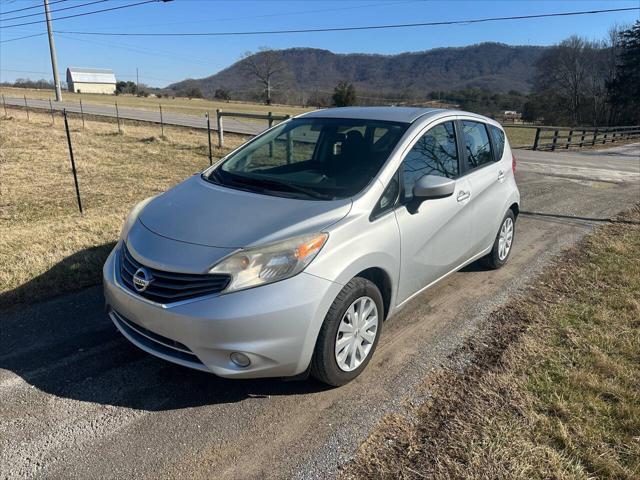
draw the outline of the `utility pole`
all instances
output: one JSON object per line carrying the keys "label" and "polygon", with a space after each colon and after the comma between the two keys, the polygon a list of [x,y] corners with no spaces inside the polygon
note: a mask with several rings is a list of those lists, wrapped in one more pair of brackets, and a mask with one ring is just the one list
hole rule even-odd
{"label": "utility pole", "polygon": [[51,19],[49,5],[48,0],[44,0],[44,5],[48,34],[50,50],[51,61],[52,65],[54,82],[56,94],[56,101],[60,102],[62,100],[62,96],[57,64],[57,60],[54,40],[53,35]]}
{"label": "utility pole", "polygon": [[139,93],[139,82],[138,67],[136,67],[136,89]]}

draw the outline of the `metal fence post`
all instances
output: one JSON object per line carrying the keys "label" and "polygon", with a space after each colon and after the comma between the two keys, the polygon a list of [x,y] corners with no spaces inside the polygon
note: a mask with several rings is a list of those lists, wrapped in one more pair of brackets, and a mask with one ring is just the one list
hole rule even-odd
{"label": "metal fence post", "polygon": [[4,109],[5,117],[8,117],[6,105],[6,101],[5,100],[4,94],[3,93],[2,97]]}
{"label": "metal fence post", "polygon": [[541,129],[539,126],[537,129],[536,127],[536,132],[534,141],[533,145],[532,150],[537,150],[539,142],[540,133]]}
{"label": "metal fence post", "polygon": [[608,130],[609,129],[605,130],[604,138],[603,139],[602,144],[604,145],[606,143],[608,135]]}
{"label": "metal fence post", "polygon": [[592,145],[592,146],[595,145],[597,139],[598,133],[598,128],[595,128],[593,136]]}
{"label": "metal fence post", "polygon": [[208,143],[208,152],[210,164],[210,167],[212,164],[212,147],[211,136],[210,123],[210,119],[209,112],[206,112],[207,127]]}
{"label": "metal fence post", "polygon": [[159,105],[160,116],[161,130],[161,135],[164,139],[164,131],[163,116],[162,107],[163,106]]}
{"label": "metal fence post", "polygon": [[218,140],[218,148],[222,148],[224,144],[223,123],[222,116],[222,112],[221,108],[216,110],[217,118]]}
{"label": "metal fence post", "polygon": [[580,142],[579,147],[582,148],[584,143],[586,132],[585,128],[584,130],[583,128]]}
{"label": "metal fence post", "polygon": [[24,100],[26,112],[28,122],[30,120],[29,113],[28,105],[27,102],[26,95],[24,95]]}
{"label": "metal fence post", "polygon": [[82,205],[79,188],[76,169],[71,140],[70,133],[67,116],[66,109],[63,109],[63,114],[65,127],[68,143],[68,145],[74,180],[75,187],[78,206],[80,213],[83,214],[83,210]]}
{"label": "metal fence post", "polygon": [[55,124],[54,112],[53,109],[51,99],[49,99],[50,109],[52,121],[52,124]]}
{"label": "metal fence post", "polygon": [[83,108],[82,101],[80,98],[80,108],[81,116],[82,120],[83,130],[85,129],[85,122]]}
{"label": "metal fence post", "polygon": [[117,102],[115,102],[115,106],[117,119],[118,131],[120,133],[122,133],[121,128],[120,122],[119,111]]}

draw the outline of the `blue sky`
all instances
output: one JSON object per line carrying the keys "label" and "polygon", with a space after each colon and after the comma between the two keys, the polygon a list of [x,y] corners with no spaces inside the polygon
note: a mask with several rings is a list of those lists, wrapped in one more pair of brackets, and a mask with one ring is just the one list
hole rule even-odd
{"label": "blue sky", "polygon": [[[119,79],[134,80],[137,67],[141,82],[159,87],[188,77],[197,78],[212,74],[235,62],[244,53],[265,46],[274,48],[307,47],[322,48],[340,53],[359,52],[388,54],[493,41],[521,45],[551,45],[575,33],[591,39],[603,39],[612,24],[631,24],[640,17],[638,11],[593,15],[462,25],[367,31],[222,37],[113,37],[83,36],[59,33],[55,35],[60,72],[68,66],[103,68],[112,68]],[[244,31],[352,26],[453,20],[611,8],[638,7],[639,0],[560,1],[542,0],[481,1],[379,0],[277,0],[175,0],[170,3],[155,3],[71,19],[55,21],[55,17],[133,3],[140,0],[110,0],[93,5],[53,14],[55,31],[186,32]],[[0,81],[12,81],[18,78],[52,78],[47,37],[42,36],[0,44]],[[1,27],[43,18],[38,16],[0,22],[0,41],[47,31],[44,24],[7,28]],[[41,11],[36,9],[6,14],[1,12],[42,4],[41,0],[0,0],[0,18],[5,19]],[[92,0],[68,0],[51,6],[52,10],[88,2]]]}

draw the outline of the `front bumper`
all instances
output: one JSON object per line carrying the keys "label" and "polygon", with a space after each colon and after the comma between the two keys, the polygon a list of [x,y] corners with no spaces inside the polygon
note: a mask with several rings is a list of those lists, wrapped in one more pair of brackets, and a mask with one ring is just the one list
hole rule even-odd
{"label": "front bumper", "polygon": [[[118,268],[120,249],[119,243],[108,257],[103,269],[104,294],[110,318],[125,337],[141,349],[166,360],[189,367],[212,372],[222,377],[246,378],[295,376],[305,371],[309,365],[318,333],[330,306],[342,287],[341,285],[303,272],[289,279],[247,290],[226,294],[197,298],[175,304],[162,305],[151,302],[137,295],[121,285]],[[234,352],[240,352],[250,357],[251,365],[243,368],[231,362],[229,355]]]}

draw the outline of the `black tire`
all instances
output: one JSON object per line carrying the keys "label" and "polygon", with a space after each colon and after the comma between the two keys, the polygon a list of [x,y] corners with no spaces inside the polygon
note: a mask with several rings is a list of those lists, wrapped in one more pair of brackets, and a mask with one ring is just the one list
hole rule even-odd
{"label": "black tire", "polygon": [[[311,363],[311,375],[320,381],[332,386],[341,386],[356,378],[366,367],[374,353],[381,334],[384,315],[384,308],[382,296],[376,285],[369,280],[361,277],[355,277],[340,291],[329,310],[319,333]],[[357,368],[351,371],[344,371],[339,367],[335,357],[335,344],[339,325],[348,308],[359,298],[367,295],[375,302],[378,312],[378,325],[375,339],[367,356]]]}
{"label": "black tire", "polygon": [[[515,239],[515,227],[516,219],[513,211],[509,209],[502,220],[494,241],[493,247],[490,253],[481,259],[481,262],[487,267],[491,269],[498,269],[507,263],[513,248],[513,242]],[[499,244],[500,232],[507,219],[511,219],[513,223],[513,233],[512,242],[505,258],[500,259],[499,250]]]}

